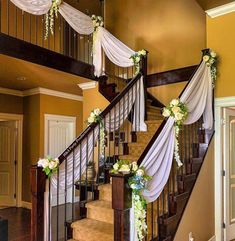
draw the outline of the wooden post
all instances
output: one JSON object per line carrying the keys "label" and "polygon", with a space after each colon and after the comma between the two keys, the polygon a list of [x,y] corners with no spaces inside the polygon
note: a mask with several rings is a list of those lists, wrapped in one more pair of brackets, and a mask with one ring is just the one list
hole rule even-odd
{"label": "wooden post", "polygon": [[32,208],[31,213],[31,241],[43,241],[44,237],[44,195],[46,183],[46,176],[45,174],[40,167],[39,167],[35,165],[31,167],[30,171],[30,175],[31,195]]}
{"label": "wooden post", "polygon": [[130,174],[126,175],[120,174],[113,174],[111,175],[112,179],[112,207],[114,210],[114,241],[130,241],[130,210],[132,206],[132,192],[128,184],[128,180],[130,176]]}
{"label": "wooden post", "polygon": [[147,59],[148,51],[145,52],[147,52],[146,56],[143,56],[141,62],[141,69],[143,76],[144,91],[145,101],[145,120],[147,120]]}

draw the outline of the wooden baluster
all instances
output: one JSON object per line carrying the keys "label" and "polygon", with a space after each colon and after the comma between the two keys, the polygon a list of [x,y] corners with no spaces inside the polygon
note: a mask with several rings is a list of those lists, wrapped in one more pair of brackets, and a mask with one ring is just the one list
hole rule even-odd
{"label": "wooden baluster", "polygon": [[128,180],[130,176],[128,173],[128,175],[124,175],[120,174],[115,175],[111,174],[112,180],[112,207],[114,210],[114,241],[129,241],[130,239],[130,210],[132,206],[132,192],[128,185]]}
{"label": "wooden baluster", "polygon": [[31,195],[32,208],[31,213],[31,241],[43,241],[44,239],[44,195],[46,183],[46,176],[44,172],[43,173],[42,168],[41,168],[35,165],[31,167],[30,171],[30,175]]}

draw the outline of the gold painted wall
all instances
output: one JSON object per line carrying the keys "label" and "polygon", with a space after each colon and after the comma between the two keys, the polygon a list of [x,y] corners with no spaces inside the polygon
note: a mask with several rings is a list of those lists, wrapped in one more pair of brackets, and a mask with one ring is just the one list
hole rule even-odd
{"label": "gold painted wall", "polygon": [[213,236],[215,232],[214,227],[214,140],[211,143],[203,165],[195,186],[192,193],[185,211],[178,229],[175,237],[174,241],[179,241],[188,240],[188,236],[191,231],[195,240],[207,241]]}
{"label": "gold painted wall", "polygon": [[207,46],[211,48],[217,52],[219,56],[219,60],[218,71],[219,73],[218,78],[216,81],[215,93],[216,97],[235,96],[235,76],[234,72],[235,60],[234,56],[235,50],[235,31],[233,31],[234,24],[235,20],[235,13],[231,13],[213,19],[209,17],[207,19]]}
{"label": "gold painted wall", "polygon": [[107,0],[105,3],[105,16],[106,26],[111,32],[113,34],[130,47],[136,50],[145,48],[150,52],[149,57],[149,73],[153,73],[193,65],[199,63],[201,58],[201,51],[206,45],[206,18],[204,12],[195,0],[178,0],[174,1],[170,0],[159,1],[153,0]]}
{"label": "gold painted wall", "polygon": [[23,99],[21,97],[15,96],[10,95],[0,94],[0,112],[5,113],[18,114],[22,114],[23,112]]}
{"label": "gold painted wall", "polygon": [[97,84],[96,88],[84,90],[83,93],[83,126],[84,128],[87,126],[86,121],[87,120],[89,116],[91,111],[96,108],[101,108],[99,109],[104,110],[109,104],[109,102],[104,96],[100,94],[98,89],[98,85]]}

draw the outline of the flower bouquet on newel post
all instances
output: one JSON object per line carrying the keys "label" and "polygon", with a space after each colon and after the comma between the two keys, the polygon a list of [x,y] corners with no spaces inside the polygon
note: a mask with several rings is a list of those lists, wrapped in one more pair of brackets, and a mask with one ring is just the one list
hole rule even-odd
{"label": "flower bouquet on newel post", "polygon": [[132,162],[132,163],[126,160],[119,160],[113,165],[113,169],[110,172],[113,174],[130,174],[128,181],[128,185],[132,190],[132,207],[134,208],[135,226],[135,227],[137,234],[138,241],[142,241],[145,236],[147,233],[147,225],[146,221],[147,213],[147,202],[143,196],[142,193],[143,190],[147,189],[147,186],[148,182],[153,178],[149,176],[148,176],[144,168],[145,167],[139,167],[136,162]]}
{"label": "flower bouquet on newel post", "polygon": [[51,178],[52,175],[57,172],[57,170],[59,166],[59,160],[56,158],[54,159],[48,156],[49,157],[44,158],[40,158],[38,162],[38,166],[43,168],[43,170],[48,178]]}

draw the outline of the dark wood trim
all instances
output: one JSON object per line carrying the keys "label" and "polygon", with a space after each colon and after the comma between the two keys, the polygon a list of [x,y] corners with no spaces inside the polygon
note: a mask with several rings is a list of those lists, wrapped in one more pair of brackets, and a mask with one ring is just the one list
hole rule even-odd
{"label": "dark wood trim", "polygon": [[37,64],[65,72],[75,75],[94,80],[96,80],[94,73],[94,68],[92,65],[82,62],[61,54],[55,52],[41,47],[7,35],[0,32],[0,54],[2,54],[16,58],[31,62]]}
{"label": "dark wood trim", "polygon": [[132,193],[131,189],[128,184],[128,180],[130,176],[130,174],[126,175],[120,175],[122,174],[115,175],[111,174],[112,180],[112,207],[114,210],[114,241],[130,241],[130,209],[132,206]]}
{"label": "dark wood trim", "polygon": [[43,241],[44,239],[44,195],[46,184],[46,176],[44,172],[43,173],[42,168],[41,168],[35,165],[31,167],[30,172],[30,177],[31,197],[32,206],[31,215],[31,241]]}
{"label": "dark wood trim", "polygon": [[147,88],[158,86],[171,84],[176,83],[184,82],[185,81],[189,81],[191,77],[198,65],[192,65],[194,66],[190,66],[186,67],[163,72],[159,73],[152,74],[147,76]]}
{"label": "dark wood trim", "polygon": [[162,108],[166,106],[165,105],[157,99],[151,94],[148,92],[147,93],[147,99],[150,99],[152,102],[151,106],[152,105],[153,106]]}

